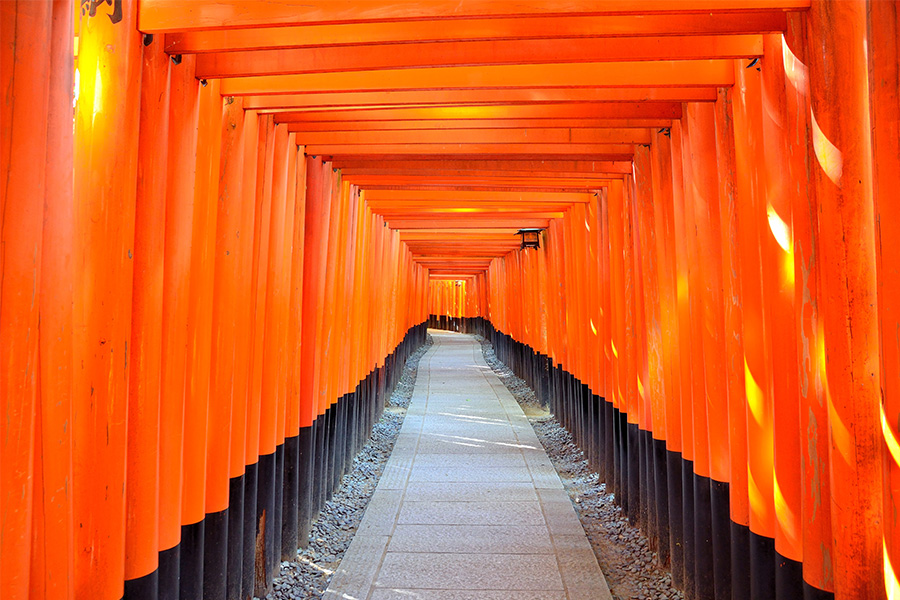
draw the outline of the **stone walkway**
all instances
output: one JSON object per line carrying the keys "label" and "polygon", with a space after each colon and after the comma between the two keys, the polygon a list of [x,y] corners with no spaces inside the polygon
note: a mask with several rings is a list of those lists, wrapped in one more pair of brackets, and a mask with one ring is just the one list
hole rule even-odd
{"label": "stone walkway", "polygon": [[590,545],[557,474],[518,404],[484,361],[479,344],[469,335],[431,331],[435,344],[420,362],[412,401],[395,446],[361,524],[325,595],[327,600],[604,600],[612,598]]}

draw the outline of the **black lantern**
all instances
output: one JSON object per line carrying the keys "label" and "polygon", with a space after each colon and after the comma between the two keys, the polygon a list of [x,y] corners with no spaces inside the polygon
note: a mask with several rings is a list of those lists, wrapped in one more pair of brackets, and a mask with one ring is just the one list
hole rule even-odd
{"label": "black lantern", "polygon": [[543,230],[539,228],[526,228],[518,230],[517,234],[522,236],[522,242],[521,247],[522,249],[529,248],[533,248],[537,249],[540,248],[540,232]]}

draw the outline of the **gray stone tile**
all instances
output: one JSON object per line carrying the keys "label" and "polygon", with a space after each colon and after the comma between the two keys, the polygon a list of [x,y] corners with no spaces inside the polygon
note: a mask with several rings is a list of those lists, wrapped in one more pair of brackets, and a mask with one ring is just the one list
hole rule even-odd
{"label": "gray stone tile", "polygon": [[514,591],[510,590],[498,591],[492,591],[480,590],[476,591],[462,590],[435,590],[413,589],[375,589],[371,596],[371,600],[568,600],[564,591]]}
{"label": "gray stone tile", "polygon": [[376,489],[371,498],[355,536],[389,536],[393,531],[401,505],[403,490]]}
{"label": "gray stone tile", "polygon": [[430,454],[441,453],[470,454],[477,453],[483,454],[486,453],[506,452],[523,449],[521,445],[517,443],[502,443],[478,441],[470,441],[457,438],[438,438],[433,436],[426,439],[422,439],[419,443],[417,451]]}
{"label": "gray stone tile", "polygon": [[415,502],[407,501],[402,504],[397,522],[401,524],[494,525],[544,525],[545,521],[540,504],[536,502],[504,502],[500,501],[478,502]]}
{"label": "gray stone tile", "polygon": [[399,490],[404,489],[412,467],[413,456],[400,458],[392,454],[392,455],[385,467],[376,489],[390,490],[388,489]]}
{"label": "gray stone tile", "polygon": [[529,469],[531,476],[533,479],[535,487],[539,489],[563,489],[562,483],[555,469],[549,466],[537,466]]}
{"label": "gray stone tile", "polygon": [[528,482],[532,480],[532,475],[526,467],[481,467],[463,466],[429,467],[416,464],[412,469],[409,476],[409,482],[482,482],[486,483],[497,482]]}
{"label": "gray stone tile", "polygon": [[496,483],[447,483],[409,482],[406,489],[405,501],[459,501],[466,502],[493,501],[500,499],[507,501],[533,501],[537,499],[533,485],[529,483],[514,482]]}
{"label": "gray stone tile", "polygon": [[568,495],[564,489],[548,489],[546,490],[539,490],[538,494],[541,502],[567,502],[572,503]]}
{"label": "gray stone tile", "polygon": [[545,520],[549,530],[552,535],[580,535],[584,537],[584,530],[570,502],[543,502],[542,506]]}
{"label": "gray stone tile", "polygon": [[452,553],[461,554],[554,554],[554,548],[545,526],[499,525],[397,525],[388,546],[388,552]]}
{"label": "gray stone tile", "polygon": [[345,600],[349,597],[365,598],[375,581],[389,538],[385,536],[364,536],[355,536],[343,559],[334,574],[323,596],[326,600]]}
{"label": "gray stone tile", "polygon": [[382,566],[375,583],[376,588],[414,588],[461,590],[497,590],[562,591],[563,587],[554,555],[503,554],[491,555],[401,553],[389,552],[385,556]]}
{"label": "gray stone tile", "polygon": [[595,556],[589,544],[585,547],[573,541],[572,547],[566,548],[564,543],[560,541],[559,537],[555,535],[554,539],[557,544],[563,543],[563,547],[557,546],[557,555],[558,563],[565,587],[571,597],[606,599],[612,598],[607,583],[600,569]]}
{"label": "gray stone tile", "polygon": [[527,467],[524,456],[518,451],[505,452],[466,455],[441,453],[437,454],[428,454],[420,452],[415,455],[414,467],[433,467],[446,466],[471,468],[490,467]]}

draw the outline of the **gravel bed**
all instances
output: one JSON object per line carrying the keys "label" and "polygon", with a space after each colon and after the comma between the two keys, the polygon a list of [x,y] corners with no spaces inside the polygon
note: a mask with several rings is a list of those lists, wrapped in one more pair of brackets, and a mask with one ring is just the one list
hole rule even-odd
{"label": "gravel bed", "polygon": [[479,336],[475,337],[481,342],[485,360],[520,404],[558,473],[579,517],[615,600],[683,600],[683,593],[673,587],[670,572],[659,565],[657,554],[649,549],[648,539],[638,528],[631,526],[621,508],[614,503],[614,494],[606,492],[606,483],[599,481],[598,474],[589,469],[583,453],[574,443],[572,437],[538,401],[533,390],[508,367],[497,358],[490,343]]}
{"label": "gravel bed", "polygon": [[299,550],[296,560],[282,563],[279,575],[274,581],[274,592],[267,597],[273,600],[300,600],[321,598],[342,558],[353,538],[395,443],[410,402],[416,379],[418,363],[434,342],[429,334],[425,343],[410,356],[400,379],[386,405],[382,418],[375,424],[372,436],[354,460],[352,468],[343,478],[339,488],[325,505],[310,532],[308,548]]}

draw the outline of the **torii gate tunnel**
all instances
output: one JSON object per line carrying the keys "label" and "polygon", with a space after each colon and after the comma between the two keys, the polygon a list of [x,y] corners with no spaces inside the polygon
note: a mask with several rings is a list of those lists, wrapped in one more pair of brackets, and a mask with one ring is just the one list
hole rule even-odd
{"label": "torii gate tunnel", "polygon": [[[266,595],[282,556],[292,556],[378,416],[408,354],[423,342],[427,325],[481,333],[557,414],[690,599],[900,600],[900,16],[893,0],[330,0],[1,0],[2,194],[0,201],[0,553],[0,596],[4,599],[235,599]],[[541,228],[539,249],[521,247],[521,228]]]}

